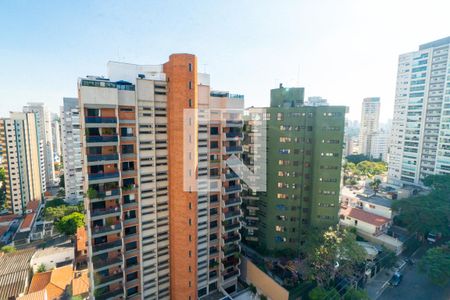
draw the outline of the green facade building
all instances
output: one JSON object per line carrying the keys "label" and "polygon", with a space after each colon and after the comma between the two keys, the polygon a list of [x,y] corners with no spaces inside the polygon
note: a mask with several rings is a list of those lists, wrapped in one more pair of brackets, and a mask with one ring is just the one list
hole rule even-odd
{"label": "green facade building", "polygon": [[[271,106],[266,109],[267,143],[267,191],[255,193],[249,189],[243,193],[245,223],[244,232],[245,242],[270,251],[288,250],[299,252],[305,241],[308,229],[316,227],[327,227],[338,223],[339,198],[342,158],[345,113],[347,108],[343,106],[304,106],[304,88],[284,88],[280,84],[280,88],[271,90]],[[254,157],[250,147],[244,147],[244,160],[251,165]],[[251,143],[251,123],[245,129],[247,134],[244,143]]]}

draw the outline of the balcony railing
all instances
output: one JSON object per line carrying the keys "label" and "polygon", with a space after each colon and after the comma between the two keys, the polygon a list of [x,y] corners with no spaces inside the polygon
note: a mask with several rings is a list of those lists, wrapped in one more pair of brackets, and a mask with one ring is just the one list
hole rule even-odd
{"label": "balcony railing", "polygon": [[96,198],[105,198],[107,197],[120,195],[120,189],[116,188],[118,189],[114,189],[105,191],[101,191],[97,192]]}
{"label": "balcony railing", "polygon": [[91,154],[87,156],[87,158],[88,162],[92,162],[107,161],[115,161],[119,159],[119,158],[118,154],[103,154],[105,155],[99,154]]}
{"label": "balcony railing", "polygon": [[224,281],[225,281],[233,277],[235,277],[239,275],[239,271],[238,270],[235,270],[231,271],[227,273],[226,272],[223,276]]}
{"label": "balcony railing", "polygon": [[222,248],[223,254],[225,257],[230,255],[234,255],[235,253],[239,253],[240,251],[240,247],[237,245],[229,245],[231,246],[226,246]]}
{"label": "balcony railing", "polygon": [[123,280],[123,273],[121,272],[113,275],[107,276],[96,277],[96,286],[98,286],[106,284],[110,284],[117,281]]}
{"label": "balcony railing", "polygon": [[115,299],[119,297],[124,295],[122,286],[113,291],[109,291],[101,294],[96,294],[95,297],[96,300],[100,300]]}
{"label": "balcony railing", "polygon": [[114,117],[106,117],[92,116],[88,116],[86,117],[85,118],[85,122],[88,123],[117,123],[117,119]]}
{"label": "balcony railing", "polygon": [[241,126],[243,125],[243,121],[241,120],[226,120],[226,125],[229,126]]}
{"label": "balcony railing", "polygon": [[99,244],[92,247],[93,248],[93,252],[98,252],[106,250],[112,250],[116,248],[118,248],[122,246],[122,239],[121,241],[120,239],[113,242]]}
{"label": "balcony railing", "polygon": [[117,135],[99,136],[100,135],[96,136],[95,135],[93,136],[87,136],[86,138],[86,142],[89,143],[100,143],[113,142],[117,142],[118,140],[118,139]]}
{"label": "balcony railing", "polygon": [[223,213],[224,219],[227,220],[225,219],[230,219],[232,218],[241,216],[241,211],[239,210],[235,210],[237,211],[230,211]]}
{"label": "balcony railing", "polygon": [[233,185],[235,186],[224,187],[224,193],[226,194],[240,192],[241,190],[241,185]]}
{"label": "balcony railing", "polygon": [[237,179],[240,177],[237,174],[233,173],[227,173],[229,174],[224,174],[222,175],[224,180],[232,180]]}
{"label": "balcony railing", "polygon": [[95,235],[104,234],[116,232],[121,230],[121,228],[122,228],[120,223],[117,224],[98,227],[93,227],[92,230],[92,234]]}
{"label": "balcony railing", "polygon": [[224,147],[224,152],[228,154],[233,153],[237,153],[242,152],[242,146],[231,146],[227,147]]}
{"label": "balcony railing", "polygon": [[90,181],[97,180],[112,179],[117,178],[118,180],[119,176],[119,172],[113,172],[109,173],[103,173],[89,174],[88,178],[89,178]]}
{"label": "balcony railing", "polygon": [[235,197],[237,198],[233,198],[225,200],[224,201],[224,206],[226,207],[237,206],[243,203],[242,202],[242,201],[240,197]]}
{"label": "balcony railing", "polygon": [[108,215],[111,214],[120,214],[120,206],[116,206],[116,207],[109,208],[95,209],[91,210],[91,217],[102,216]]}
{"label": "balcony railing", "polygon": [[238,234],[232,234],[234,235],[230,235],[226,237],[223,237],[223,239],[225,243],[226,244],[235,242],[240,240],[240,235]]}
{"label": "balcony railing", "polygon": [[223,267],[226,269],[230,267],[235,266],[239,264],[239,259],[230,258],[232,259],[222,261]]}
{"label": "balcony railing", "polygon": [[101,259],[97,259],[93,260],[93,265],[95,270],[96,269],[106,267],[110,267],[112,266],[121,264],[123,261],[122,256],[120,256],[113,258]]}
{"label": "balcony railing", "polygon": [[227,232],[235,230],[240,228],[241,226],[241,225],[238,221],[238,223],[229,224],[225,224],[223,225],[225,232]]}

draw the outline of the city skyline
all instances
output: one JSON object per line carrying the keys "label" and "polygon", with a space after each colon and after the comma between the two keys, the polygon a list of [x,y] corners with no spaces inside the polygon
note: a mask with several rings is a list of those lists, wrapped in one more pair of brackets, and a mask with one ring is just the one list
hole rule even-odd
{"label": "city skyline", "polygon": [[[358,119],[361,100],[367,97],[381,97],[381,123],[392,117],[395,94],[395,79],[398,54],[408,52],[417,45],[447,36],[445,10],[433,11],[433,18],[426,19],[427,12],[433,5],[425,7],[408,2],[408,16],[413,19],[422,16],[425,22],[418,22],[406,32],[398,22],[398,15],[403,12],[405,2],[368,4],[348,1],[341,3],[314,4],[305,2],[273,7],[269,2],[245,3],[214,4],[201,2],[192,5],[155,3],[151,5],[140,2],[103,6],[98,3],[54,4],[47,2],[36,4],[5,3],[1,18],[5,47],[0,51],[5,72],[0,75],[0,96],[3,100],[1,116],[7,116],[8,111],[17,111],[28,102],[46,102],[51,112],[58,112],[63,98],[76,96],[76,78],[85,75],[106,75],[105,62],[112,60],[143,64],[153,64],[162,60],[166,53],[189,52],[199,56],[199,71],[210,73],[215,79],[214,86],[241,92],[246,96],[246,106],[265,106],[269,105],[270,89],[281,83],[288,87],[299,86],[305,88],[305,97],[321,96],[329,100],[330,105],[345,105],[350,107],[349,119]],[[19,17],[24,21],[10,29],[7,25]],[[174,11],[163,19],[163,11]],[[27,81],[26,90],[19,85]],[[101,34],[104,29],[113,34]],[[186,8],[174,10],[175,6]]]}

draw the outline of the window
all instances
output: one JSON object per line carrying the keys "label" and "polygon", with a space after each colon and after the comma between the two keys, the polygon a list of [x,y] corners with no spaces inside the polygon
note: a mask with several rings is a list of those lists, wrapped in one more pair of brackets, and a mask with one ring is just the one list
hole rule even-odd
{"label": "window", "polygon": [[188,67],[189,72],[192,72],[192,63],[190,63],[189,62]]}
{"label": "window", "polygon": [[282,154],[290,154],[290,149],[279,149],[279,153]]}
{"label": "window", "polygon": [[127,274],[126,278],[127,282],[130,281],[134,280],[138,278],[138,273],[137,271],[129,274]]}
{"label": "window", "polygon": [[282,113],[277,113],[277,119],[278,121],[282,121],[284,118],[284,114]]}

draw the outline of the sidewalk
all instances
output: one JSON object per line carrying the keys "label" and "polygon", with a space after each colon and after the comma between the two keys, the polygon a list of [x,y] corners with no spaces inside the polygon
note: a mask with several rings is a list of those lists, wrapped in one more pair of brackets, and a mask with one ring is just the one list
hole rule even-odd
{"label": "sidewalk", "polygon": [[367,291],[370,298],[370,299],[375,300],[382,294],[384,290],[388,285],[388,281],[390,280],[396,270],[397,271],[402,270],[406,264],[406,262],[402,261],[404,260],[400,258],[397,262],[399,263],[399,267],[398,268],[394,267],[390,269],[380,271],[379,273],[374,276],[374,278],[370,279],[365,288]]}

